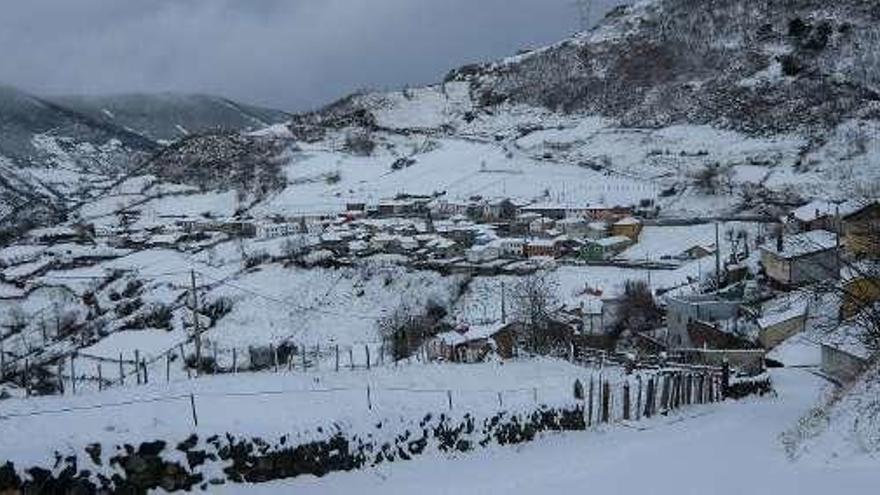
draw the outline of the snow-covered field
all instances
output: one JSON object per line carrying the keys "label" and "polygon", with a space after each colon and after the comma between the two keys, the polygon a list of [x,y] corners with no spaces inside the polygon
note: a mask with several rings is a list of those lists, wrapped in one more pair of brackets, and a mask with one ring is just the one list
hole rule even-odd
{"label": "snow-covered field", "polygon": [[[780,495],[825,495],[829,493],[868,494],[880,481],[880,473],[874,465],[856,465],[840,462],[794,462],[788,459],[777,437],[812,405],[825,385],[824,381],[805,370],[786,369],[772,372],[778,397],[703,406],[687,411],[681,416],[661,417],[633,428],[617,427],[596,431],[549,434],[535,442],[516,447],[498,447],[456,456],[436,455],[349,473],[334,473],[321,478],[306,477],[245,487],[249,493],[337,493],[512,494],[596,492],[606,494],[658,493],[739,495],[749,493],[770,493]],[[227,485],[217,493],[238,493],[244,486]]]}
{"label": "snow-covered field", "polygon": [[[271,438],[287,434],[316,435],[315,428],[339,425],[354,433],[369,431],[375,422],[385,420],[404,423],[417,420],[430,413],[490,415],[499,410],[513,411],[534,408],[537,403],[550,405],[571,404],[574,379],[586,379],[596,371],[554,360],[525,360],[467,365],[388,364],[370,369],[308,372],[247,373],[165,383],[163,376],[155,376],[149,385],[113,389],[101,393],[85,391],[73,396],[4,400],[0,419],[0,458],[14,461],[19,465],[49,463],[53,451],[81,455],[83,447],[95,441],[109,445],[155,440],[180,441],[194,431],[202,436],[226,432]],[[195,395],[199,426],[194,427],[188,394]],[[607,367],[603,372],[606,379],[620,375],[621,369]],[[454,409],[449,411],[450,394]]]}

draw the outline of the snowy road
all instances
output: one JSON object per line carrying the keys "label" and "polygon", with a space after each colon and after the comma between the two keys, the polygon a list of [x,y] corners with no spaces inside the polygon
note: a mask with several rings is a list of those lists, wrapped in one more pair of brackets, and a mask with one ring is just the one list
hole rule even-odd
{"label": "snowy road", "polygon": [[[802,369],[785,369],[772,372],[779,396],[771,399],[759,399],[689,410],[684,418],[668,418],[649,424],[641,430],[619,426],[606,431],[551,435],[533,443],[514,448],[496,448],[448,459],[429,457],[352,473],[333,474],[323,478],[310,477],[249,487],[249,492],[264,493],[417,493],[421,495],[475,493],[486,494],[579,493],[589,492],[607,494],[785,494],[874,493],[880,482],[880,470],[874,468],[794,463],[787,460],[777,437],[813,405],[823,385],[821,379]],[[241,485],[228,485],[229,494],[242,489]]]}

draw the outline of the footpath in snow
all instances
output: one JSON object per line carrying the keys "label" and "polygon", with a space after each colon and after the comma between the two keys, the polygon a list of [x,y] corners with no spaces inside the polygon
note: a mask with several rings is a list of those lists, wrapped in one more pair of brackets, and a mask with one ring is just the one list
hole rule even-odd
{"label": "footpath in snow", "polygon": [[[248,487],[250,493],[396,493],[445,494],[449,493],[512,494],[596,492],[604,494],[661,493],[690,494],[791,494],[870,493],[869,487],[880,487],[880,470],[870,467],[791,462],[785,453],[778,437],[815,403],[826,383],[806,369],[777,369],[771,373],[779,396],[774,398],[750,399],[688,410],[682,416],[665,418],[636,429],[619,426],[604,431],[578,432],[548,435],[538,441],[515,448],[498,447],[450,458],[431,456],[356,472],[332,474],[322,478],[307,477]],[[231,485],[225,488],[231,494],[243,487]]]}

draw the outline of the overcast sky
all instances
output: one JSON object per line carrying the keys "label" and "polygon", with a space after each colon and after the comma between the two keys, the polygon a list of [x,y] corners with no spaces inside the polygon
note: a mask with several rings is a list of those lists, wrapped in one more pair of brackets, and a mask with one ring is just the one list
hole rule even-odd
{"label": "overcast sky", "polygon": [[[0,81],[39,94],[152,92],[159,91],[204,92],[288,110],[311,109],[357,89],[395,88],[438,81],[449,69],[473,61],[489,60],[527,48],[552,43],[578,30],[578,15],[573,0],[24,0],[5,3],[0,21]],[[611,4],[625,3],[621,0],[593,0],[596,20]]]}

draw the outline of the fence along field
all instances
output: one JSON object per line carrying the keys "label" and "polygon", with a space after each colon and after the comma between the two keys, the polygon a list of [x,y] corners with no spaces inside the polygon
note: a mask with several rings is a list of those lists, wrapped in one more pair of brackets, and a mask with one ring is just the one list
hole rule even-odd
{"label": "fence along field", "polygon": [[[407,409],[418,410],[418,414],[457,411],[495,412],[509,410],[534,410],[542,406],[573,405],[583,408],[585,423],[589,426],[642,420],[693,405],[717,402],[724,398],[725,380],[723,373],[716,369],[687,369],[675,368],[645,369],[626,374],[619,367],[586,369],[577,376],[567,374],[548,378],[555,381],[552,385],[493,389],[382,387],[367,382],[362,386],[295,388],[269,388],[262,390],[225,391],[188,389],[185,381],[175,382],[172,393],[142,397],[128,389],[118,389],[118,400],[92,401],[104,394],[89,394],[71,398],[70,405],[52,408],[34,408],[35,401],[17,401],[0,414],[0,421],[38,420],[52,415],[54,421],[80,423],[83,414],[100,416],[102,410],[113,410],[103,414],[131,413],[149,423],[151,417],[173,417],[191,424],[177,426],[184,429],[201,424],[221,426],[229,411],[259,407],[261,411],[274,404],[283,412],[295,404],[296,416],[308,416],[310,420],[328,420],[326,414],[343,406],[348,411],[371,411],[394,414]],[[299,373],[295,370],[279,367],[279,373]],[[225,411],[214,416],[214,411]]]}

